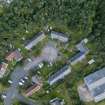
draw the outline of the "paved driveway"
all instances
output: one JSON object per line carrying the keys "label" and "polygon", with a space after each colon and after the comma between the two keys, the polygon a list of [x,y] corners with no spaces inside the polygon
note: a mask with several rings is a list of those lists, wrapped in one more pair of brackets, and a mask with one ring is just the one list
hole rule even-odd
{"label": "paved driveway", "polygon": [[[11,75],[11,79],[13,82],[9,89],[6,91],[6,96],[7,96],[4,100],[4,105],[12,105],[12,100],[18,96],[19,99],[19,95],[17,94],[19,94],[18,89],[19,84],[18,84],[21,78],[25,77],[23,76],[28,76],[29,74],[30,69],[31,69],[38,65],[39,63],[40,62],[35,62],[36,59],[35,58],[33,62],[31,62],[31,66],[32,65],[31,67],[29,62],[26,66],[25,64],[25,67],[26,68],[27,67],[27,69],[26,69],[24,69],[24,67],[16,67],[14,71]],[[29,65],[29,69],[28,70],[28,65]],[[27,104],[26,98],[24,101],[26,101]],[[31,103],[30,105],[32,105]],[[35,105],[34,103],[33,105]]]}

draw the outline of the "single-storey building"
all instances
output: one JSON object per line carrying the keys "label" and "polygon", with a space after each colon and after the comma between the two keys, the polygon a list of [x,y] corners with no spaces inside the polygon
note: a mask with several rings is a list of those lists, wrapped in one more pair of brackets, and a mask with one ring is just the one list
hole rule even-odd
{"label": "single-storey building", "polygon": [[14,60],[18,62],[18,61],[22,60],[23,57],[19,50],[16,50],[12,52],[6,57],[7,62],[8,61],[13,61]]}
{"label": "single-storey building", "polygon": [[51,33],[51,37],[52,39],[56,39],[60,41],[65,43],[68,42],[69,38],[68,39],[67,35],[64,34],[64,33],[52,31]]}
{"label": "single-storey building", "polygon": [[83,58],[84,60],[86,56],[89,52],[89,50],[86,46],[84,40],[81,41],[81,42],[76,45],[76,47],[79,52],[68,60],[69,64],[70,62],[72,66],[73,65],[83,60]]}
{"label": "single-storey building", "polygon": [[103,68],[98,71],[96,71],[96,72],[89,75],[84,78],[84,80],[85,84],[92,96],[95,102],[98,102],[104,99],[105,99],[105,67]]}
{"label": "single-storey building", "polygon": [[68,62],[72,63],[70,64],[73,65],[83,60],[86,56],[87,55],[83,52],[80,52],[78,53],[69,59]]}
{"label": "single-storey building", "polygon": [[63,100],[59,98],[55,98],[51,100],[50,100],[49,104],[52,105],[64,105],[64,100]]}
{"label": "single-storey building", "polygon": [[7,63],[2,62],[0,65],[0,77],[1,79],[4,75],[7,69],[8,65]]}
{"label": "single-storey building", "polygon": [[32,79],[32,81],[33,85],[26,90],[25,95],[26,97],[30,96],[41,89],[43,85],[41,80],[42,79],[37,76],[33,76]]}
{"label": "single-storey building", "polygon": [[45,33],[44,32],[40,32],[27,44],[26,44],[25,48],[28,50],[30,50],[35,46],[46,37]]}
{"label": "single-storey building", "polygon": [[89,50],[86,46],[84,42],[85,41],[82,41],[76,45],[76,48],[81,52],[83,52],[87,54],[89,51]]}
{"label": "single-storey building", "polygon": [[40,84],[35,84],[33,85],[29,88],[26,90],[25,95],[26,97],[30,96],[41,89],[42,85],[43,84],[38,85]]}
{"label": "single-storey building", "polygon": [[64,79],[64,77],[71,73],[71,67],[67,65],[64,66],[64,67],[60,69],[60,70],[51,76],[49,77],[48,82],[51,86],[52,85],[62,79]]}

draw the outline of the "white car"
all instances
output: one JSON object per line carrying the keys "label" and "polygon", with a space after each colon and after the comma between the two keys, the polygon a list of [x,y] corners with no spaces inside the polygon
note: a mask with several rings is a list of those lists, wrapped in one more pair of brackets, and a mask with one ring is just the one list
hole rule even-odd
{"label": "white car", "polygon": [[21,86],[25,85],[21,82],[19,82],[19,85]]}
{"label": "white car", "polygon": [[14,82],[12,80],[8,80],[8,83],[12,84]]}
{"label": "white car", "polygon": [[6,95],[4,94],[2,94],[2,98],[5,99],[6,97]]}
{"label": "white car", "polygon": [[26,80],[28,80],[28,77],[26,76],[23,78]]}
{"label": "white car", "polygon": [[22,79],[21,78],[20,82],[24,83],[26,82]]}
{"label": "white car", "polygon": [[42,63],[41,63],[38,65],[40,69],[45,65]]}

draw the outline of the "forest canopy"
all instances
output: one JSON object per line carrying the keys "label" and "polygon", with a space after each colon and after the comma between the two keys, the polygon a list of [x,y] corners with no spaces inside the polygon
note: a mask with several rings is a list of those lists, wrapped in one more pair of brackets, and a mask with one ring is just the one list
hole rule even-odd
{"label": "forest canopy", "polygon": [[84,37],[88,36],[88,35],[93,39],[96,46],[101,46],[97,48],[96,54],[100,55],[100,56],[104,57],[105,51],[105,36],[104,32],[105,24],[104,25],[105,18],[104,20],[105,14],[105,8],[104,10],[105,5],[105,1],[99,0],[13,0],[11,4],[7,4],[3,3],[0,4],[0,49],[0,58],[3,58],[8,50],[11,50],[15,47],[11,48],[10,46],[11,44],[15,46],[18,43],[24,44],[24,42],[21,37],[25,37],[26,39],[36,32],[36,31],[41,30],[47,25],[53,25],[59,28],[62,26],[65,27],[72,32],[71,36],[75,35],[73,34],[80,35],[84,35]]}

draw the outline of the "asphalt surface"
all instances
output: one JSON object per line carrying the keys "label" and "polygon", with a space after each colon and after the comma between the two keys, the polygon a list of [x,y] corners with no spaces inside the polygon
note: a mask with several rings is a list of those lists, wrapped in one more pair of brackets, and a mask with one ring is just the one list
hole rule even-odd
{"label": "asphalt surface", "polygon": [[23,67],[16,67],[14,70],[14,72],[12,72],[11,77],[10,76],[12,82],[13,82],[10,87],[6,92],[6,98],[4,100],[4,105],[12,105],[13,99],[17,98],[19,100],[29,105],[36,105],[36,103],[31,101],[31,100],[26,99],[25,97],[19,94],[19,89],[18,91],[19,83],[20,79],[24,78],[24,77],[29,75],[29,71],[39,65],[39,63],[44,62],[42,61],[46,61],[51,62],[57,58],[58,51],[56,50],[58,49],[56,49],[50,45],[51,46],[46,46],[42,51],[42,55],[33,59],[32,61],[25,64],[24,65]]}
{"label": "asphalt surface", "polygon": [[[10,87],[6,92],[6,98],[4,100],[4,105],[12,105],[12,103],[13,99],[18,97],[18,99],[22,99],[20,98],[22,97],[19,98],[19,90],[18,92],[19,83],[20,79],[25,77],[26,76],[30,75],[29,74],[30,69],[35,68],[33,67],[38,66],[39,63],[43,61],[39,60],[37,62],[37,59],[34,59],[34,61],[30,62],[26,65],[23,67],[16,67],[14,71],[11,75],[11,77],[10,77],[12,82],[13,82]],[[27,104],[29,102],[27,101],[26,100],[24,97],[25,100],[20,100],[25,102],[26,101]],[[33,101],[32,103],[31,101],[31,104],[28,105],[32,105]],[[35,105],[35,103],[33,104],[34,105]]]}

